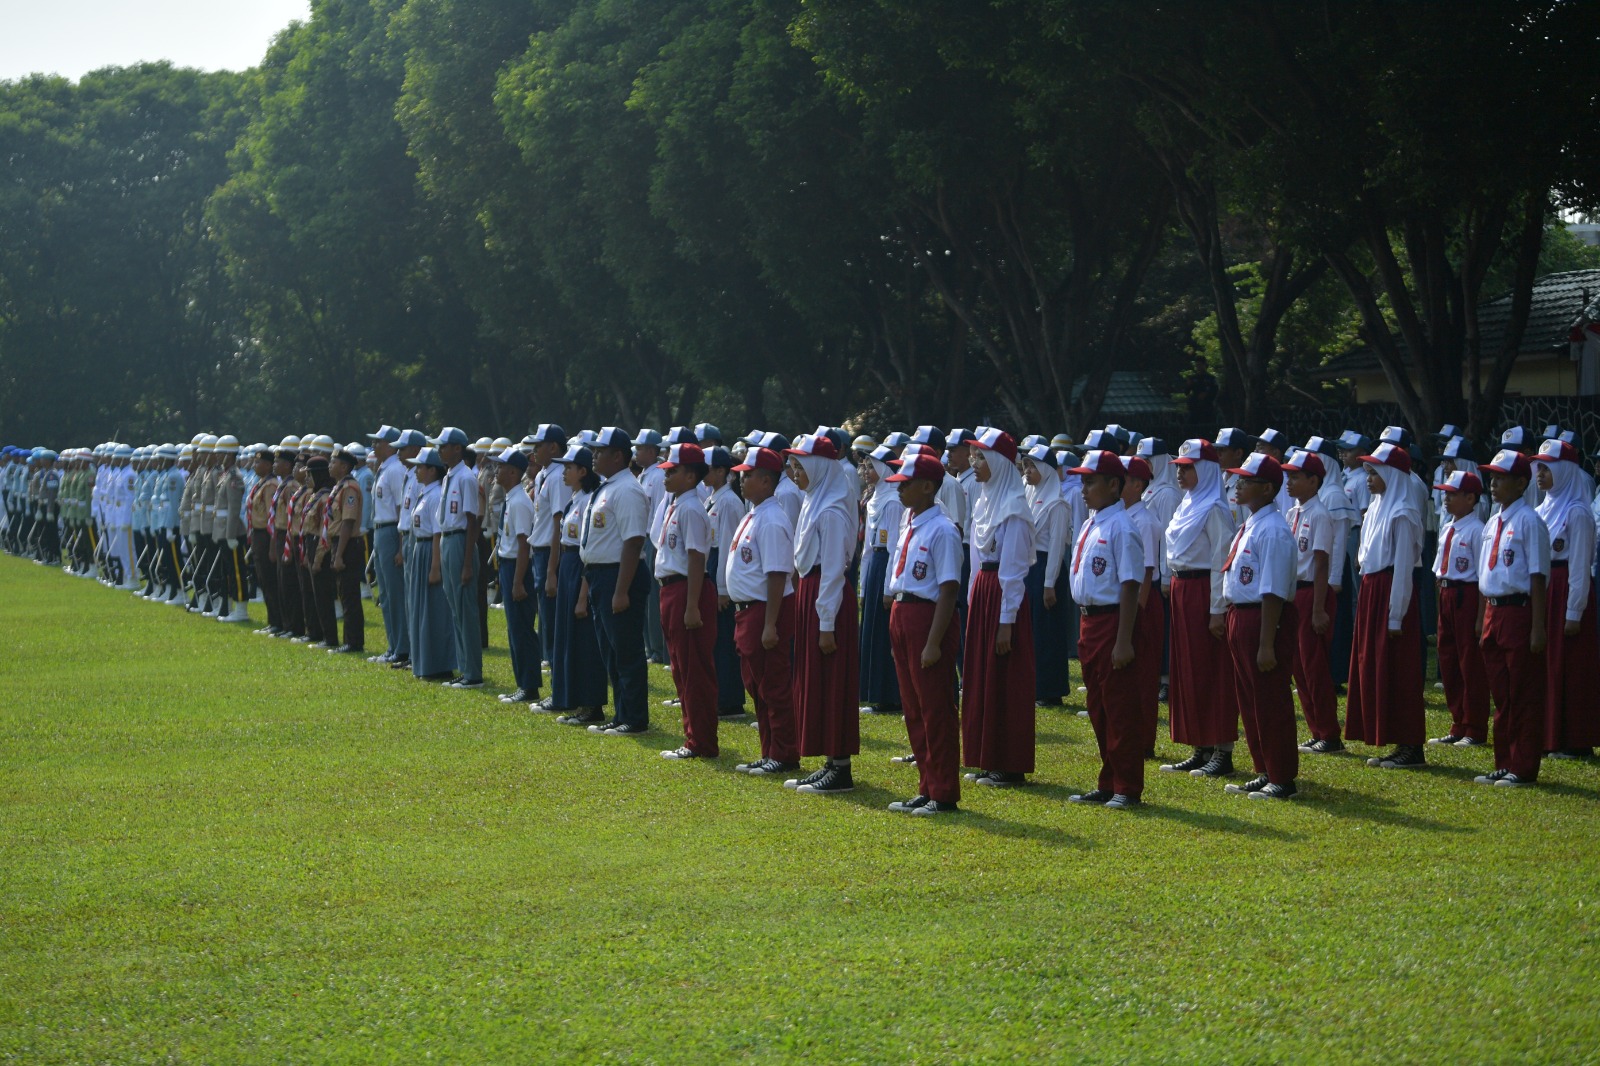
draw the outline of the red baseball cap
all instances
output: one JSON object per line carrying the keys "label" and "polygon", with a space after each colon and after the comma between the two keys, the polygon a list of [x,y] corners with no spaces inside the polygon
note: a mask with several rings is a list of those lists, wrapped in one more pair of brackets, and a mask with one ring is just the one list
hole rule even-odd
{"label": "red baseball cap", "polygon": [[926,453],[895,461],[899,471],[887,476],[886,482],[903,482],[915,480],[925,480],[942,483],[947,474],[937,456]]}
{"label": "red baseball cap", "polygon": [[696,443],[680,443],[671,445],[666,459],[655,466],[662,469],[670,469],[680,465],[706,464],[706,459],[703,449]]}
{"label": "red baseball cap", "polygon": [[1482,465],[1480,469],[1488,471],[1532,480],[1531,463],[1526,455],[1511,449],[1501,449],[1491,461]]}
{"label": "red baseball cap", "polygon": [[1017,443],[1009,434],[1002,430],[991,427],[981,427],[979,433],[968,443],[987,451],[992,451],[1012,462],[1017,459]]}
{"label": "red baseball cap", "polygon": [[804,434],[795,440],[793,446],[785,450],[786,454],[800,456],[812,456],[834,460],[839,458],[838,450],[830,438],[817,434]]}
{"label": "red baseball cap", "polygon": [[1315,453],[1301,449],[1293,449],[1280,465],[1283,470],[1293,470],[1315,475],[1326,478],[1326,469],[1320,456]]}
{"label": "red baseball cap", "polygon": [[1146,459],[1137,456],[1124,458],[1123,462],[1128,477],[1143,481],[1147,483],[1153,481],[1154,475]]}
{"label": "red baseball cap", "polygon": [[1443,483],[1434,485],[1434,489],[1452,493],[1457,492],[1469,492],[1483,496],[1483,485],[1478,475],[1465,471],[1456,471],[1447,476]]}
{"label": "red baseball cap", "polygon": [[1240,466],[1235,468],[1227,468],[1227,472],[1242,477],[1265,481],[1277,487],[1281,487],[1283,482],[1283,471],[1278,461],[1265,453],[1253,452],[1248,455]]}
{"label": "red baseball cap", "polygon": [[1187,439],[1181,444],[1177,455],[1170,461],[1178,465],[1191,465],[1197,461],[1219,462],[1218,455],[1214,446],[1210,441],[1202,438]]}
{"label": "red baseball cap", "polygon": [[1576,463],[1580,461],[1579,454],[1572,444],[1558,438],[1552,438],[1543,442],[1533,460],[1547,463],[1555,461],[1564,461]]}
{"label": "red baseball cap", "polygon": [[761,447],[753,447],[747,451],[741,464],[732,467],[733,471],[746,472],[759,469],[768,470],[781,475],[784,469],[785,463],[783,457],[776,451]]}
{"label": "red baseball cap", "polygon": [[1406,449],[1394,443],[1386,442],[1378,445],[1370,455],[1359,456],[1359,461],[1367,464],[1388,466],[1409,473],[1412,469],[1410,456]]}
{"label": "red baseball cap", "polygon": [[1125,477],[1128,471],[1121,458],[1112,452],[1104,450],[1093,450],[1086,453],[1082,465],[1068,469],[1069,473],[1081,475],[1099,474]]}

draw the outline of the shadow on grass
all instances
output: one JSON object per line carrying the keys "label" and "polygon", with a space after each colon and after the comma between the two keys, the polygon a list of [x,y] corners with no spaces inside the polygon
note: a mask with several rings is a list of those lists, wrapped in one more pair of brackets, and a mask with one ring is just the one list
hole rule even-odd
{"label": "shadow on grass", "polygon": [[[1227,815],[1216,814],[1179,807],[1152,805],[1147,802],[1134,812],[1140,816],[1176,821],[1195,828],[1254,837],[1263,837],[1282,842],[1297,842],[1305,839],[1303,834],[1285,830],[1266,824],[1244,820]],[[1245,797],[1239,796],[1239,802],[1249,802]]]}
{"label": "shadow on grass", "polygon": [[[1302,778],[1300,796],[1295,800],[1315,805],[1336,818],[1357,818],[1382,824],[1432,832],[1453,833],[1476,833],[1476,829],[1418,816],[1403,810],[1397,800],[1315,781],[1306,783]],[[1434,776],[1457,777],[1470,782],[1476,771],[1464,768],[1435,766],[1429,770]]]}

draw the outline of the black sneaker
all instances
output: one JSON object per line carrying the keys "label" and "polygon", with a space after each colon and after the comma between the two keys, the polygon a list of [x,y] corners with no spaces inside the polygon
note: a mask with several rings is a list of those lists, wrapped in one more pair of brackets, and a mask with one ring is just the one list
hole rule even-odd
{"label": "black sneaker", "polygon": [[752,761],[737,763],[734,767],[735,772],[748,773],[752,772],[757,768],[768,761],[763,757]]}
{"label": "black sneaker", "polygon": [[1386,769],[1400,769],[1419,768],[1426,765],[1422,745],[1399,745],[1389,755],[1368,759],[1368,766]]}
{"label": "black sneaker", "polygon": [[915,753],[898,755],[891,758],[891,764],[898,765],[915,765],[917,762],[917,757]]}
{"label": "black sneaker", "polygon": [[1265,788],[1269,782],[1266,774],[1261,774],[1242,784],[1230,783],[1225,786],[1225,792],[1232,794],[1250,794]]}
{"label": "black sneaker", "polygon": [[990,776],[991,772],[984,770],[978,770],[963,774],[963,779],[970,782],[979,782]]}
{"label": "black sneaker", "polygon": [[930,802],[927,796],[919,794],[911,799],[891,802],[888,806],[888,810],[892,812],[908,813]]}
{"label": "black sneaker", "polygon": [[598,708],[578,708],[575,712],[557,717],[556,722],[563,725],[586,726],[606,722],[605,714]]}
{"label": "black sneaker", "polygon": [[1288,784],[1270,783],[1264,787],[1251,793],[1248,798],[1252,799],[1275,800],[1287,800],[1297,794],[1297,787],[1292,782]]}
{"label": "black sneaker", "polygon": [[801,765],[797,762],[782,762],[772,759],[763,759],[752,765],[746,772],[752,776],[778,776],[799,770]]}
{"label": "black sneaker", "polygon": [[699,754],[686,746],[682,746],[672,750],[665,750],[660,753],[663,759],[676,760],[689,760],[701,758]]}
{"label": "black sneaker", "polygon": [[529,702],[529,696],[525,691],[519,688],[513,692],[501,694],[498,698],[502,703]]}
{"label": "black sneaker", "polygon": [[610,726],[604,730],[604,735],[611,736],[618,736],[641,735],[649,732],[648,725],[625,723],[618,723]]}
{"label": "black sneaker", "polygon": [[1078,804],[1086,804],[1103,805],[1107,803],[1113,798],[1113,794],[1106,790],[1097,788],[1085,793],[1068,796],[1068,802]]}
{"label": "black sneaker", "polygon": [[1338,739],[1312,741],[1309,745],[1302,746],[1301,750],[1313,754],[1334,754],[1346,751],[1344,743]]}
{"label": "black sneaker", "polygon": [[1463,738],[1453,734],[1447,734],[1443,736],[1435,738],[1430,738],[1426,743],[1430,745],[1457,745]]}
{"label": "black sneaker", "polygon": [[1177,763],[1160,765],[1159,770],[1163,772],[1190,773],[1203,767],[1209,762],[1215,749],[1199,747],[1194,749],[1193,753],[1186,759]]}
{"label": "black sneaker", "polygon": [[808,775],[795,779],[789,779],[784,782],[784,788],[796,789],[801,785],[809,785],[820,781],[832,768],[831,762],[827,762],[822,767]]}
{"label": "black sneaker", "polygon": [[1234,770],[1231,752],[1216,750],[1212,754],[1209,760],[1201,767],[1190,771],[1191,776],[1215,778],[1232,776]]}
{"label": "black sneaker", "polygon": [[911,810],[912,815],[918,817],[928,817],[949,814],[960,813],[960,808],[955,802],[943,802],[930,800],[925,803]]}
{"label": "black sneaker", "polygon": [[1508,773],[1494,782],[1494,785],[1500,787],[1522,787],[1534,784],[1533,780],[1524,778],[1514,773]]}
{"label": "black sneaker", "polygon": [[1005,788],[1014,787],[1028,784],[1025,774],[1020,773],[1000,772],[993,771],[976,779],[977,784],[990,787]]}
{"label": "black sneaker", "polygon": [[829,768],[820,779],[811,783],[798,785],[796,791],[800,793],[815,794],[831,794],[852,792],[854,788],[851,767],[835,765]]}
{"label": "black sneaker", "polygon": [[473,680],[462,677],[448,683],[445,686],[455,690],[469,690],[478,689],[483,687],[483,683],[482,679]]}
{"label": "black sneaker", "polygon": [[1128,809],[1140,805],[1142,801],[1138,798],[1123,794],[1115,794],[1104,805],[1105,809],[1112,810],[1119,810]]}
{"label": "black sneaker", "polygon": [[1482,746],[1486,743],[1483,740],[1471,737],[1462,737],[1456,742],[1454,746],[1466,748]]}
{"label": "black sneaker", "polygon": [[399,670],[404,669],[410,669],[412,664],[409,657],[402,657],[391,660],[388,664],[391,669]]}
{"label": "black sneaker", "polygon": [[1497,769],[1487,774],[1476,776],[1474,779],[1475,783],[1493,785],[1510,774],[1509,770]]}

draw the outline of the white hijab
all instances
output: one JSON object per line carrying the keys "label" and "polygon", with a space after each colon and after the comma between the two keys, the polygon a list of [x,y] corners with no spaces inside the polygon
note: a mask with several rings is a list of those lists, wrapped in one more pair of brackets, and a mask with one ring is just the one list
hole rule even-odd
{"label": "white hijab", "polygon": [[820,539],[818,528],[823,515],[830,511],[836,511],[845,519],[849,542],[854,542],[858,523],[858,502],[853,496],[843,471],[835,460],[813,455],[794,456],[806,474],[808,483],[798,518],[794,543],[796,570],[803,575],[820,563]]}
{"label": "white hijab", "polygon": [[1020,517],[1032,527],[1032,516],[1022,477],[1015,463],[985,449],[983,457],[990,473],[988,480],[979,483],[979,498],[974,506],[972,544],[990,552],[996,551],[994,536],[1005,521],[1013,517]]}
{"label": "white hijab", "polygon": [[1053,511],[1057,509],[1068,513],[1069,533],[1070,538],[1070,509],[1065,499],[1058,490],[1057,468],[1036,463],[1041,477],[1039,486],[1027,485],[1031,512],[1030,519],[1035,530],[1036,551],[1042,553],[1049,550],[1050,545],[1046,542],[1049,534]]}
{"label": "white hijab", "polygon": [[1547,467],[1551,474],[1553,485],[1537,508],[1537,513],[1547,526],[1552,542],[1563,537],[1572,509],[1588,510],[1591,506],[1587,483],[1587,476],[1578,463],[1564,460],[1549,461],[1538,461],[1535,465]]}
{"label": "white hijab", "polygon": [[876,530],[880,528],[880,519],[886,506],[892,502],[898,502],[897,485],[885,480],[893,471],[886,463],[869,455],[866,459],[870,464],[877,476],[871,495],[867,497],[866,506],[867,524],[869,529]]}
{"label": "white hijab", "polygon": [[1231,512],[1228,507],[1220,465],[1214,461],[1198,459],[1193,464],[1197,480],[1196,487],[1185,492],[1166,530],[1166,542],[1178,552],[1206,529],[1212,509],[1220,509],[1228,518],[1232,526]]}
{"label": "white hijab", "polygon": [[1369,505],[1361,532],[1360,556],[1365,559],[1370,545],[1382,543],[1396,524],[1409,521],[1414,525],[1414,543],[1420,546],[1424,524],[1423,515],[1426,497],[1420,481],[1415,475],[1387,465],[1365,464],[1368,469],[1375,469],[1384,483],[1384,492],[1376,495],[1373,503]]}

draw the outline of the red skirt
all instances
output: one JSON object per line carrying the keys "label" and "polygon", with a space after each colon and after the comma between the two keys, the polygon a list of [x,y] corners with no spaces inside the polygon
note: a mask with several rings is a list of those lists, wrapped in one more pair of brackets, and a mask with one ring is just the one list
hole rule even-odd
{"label": "red skirt", "polygon": [[819,629],[816,607],[821,580],[819,568],[815,568],[799,581],[795,596],[794,658],[795,716],[800,756],[848,757],[860,753],[858,688],[859,680],[858,614],[856,592],[847,579],[835,621],[835,652],[823,656],[818,645]]}
{"label": "red skirt", "polygon": [[1238,740],[1239,712],[1233,684],[1229,646],[1209,633],[1211,583],[1208,575],[1202,578],[1172,578],[1171,591],[1169,716],[1172,741],[1192,747],[1210,747]]}
{"label": "red skirt", "polygon": [[1425,741],[1419,601],[1414,586],[1399,635],[1391,637],[1388,632],[1389,599],[1393,578],[1391,570],[1363,575],[1359,591],[1351,655],[1346,714],[1346,739],[1374,745],[1422,745]]}
{"label": "red skirt", "polygon": [[1001,773],[1034,773],[1035,764],[1035,666],[1031,616],[1025,593],[1012,626],[1011,651],[1003,658],[996,655],[995,646],[1002,596],[997,571],[981,571],[974,576],[969,603],[965,640],[961,710],[964,765]]}
{"label": "red skirt", "polygon": [[1544,744],[1546,752],[1600,747],[1600,697],[1590,688],[1600,676],[1600,641],[1596,632],[1596,597],[1592,584],[1577,635],[1565,635],[1569,572],[1566,566],[1552,566],[1548,582],[1547,607],[1547,664],[1544,727]]}

